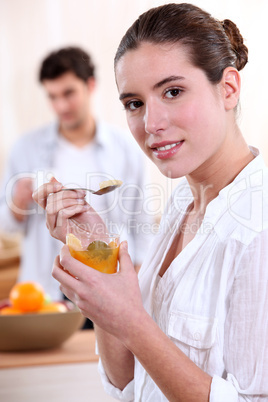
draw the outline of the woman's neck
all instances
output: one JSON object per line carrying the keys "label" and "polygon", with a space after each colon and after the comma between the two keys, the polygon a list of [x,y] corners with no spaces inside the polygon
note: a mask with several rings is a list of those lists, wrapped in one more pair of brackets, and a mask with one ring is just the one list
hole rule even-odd
{"label": "woman's neck", "polygon": [[188,175],[187,179],[194,197],[193,206],[193,210],[204,213],[208,204],[215,198],[217,197],[220,191],[234,180],[236,176],[240,173],[247,164],[254,159],[254,157],[241,134],[230,145],[224,147],[195,171]]}

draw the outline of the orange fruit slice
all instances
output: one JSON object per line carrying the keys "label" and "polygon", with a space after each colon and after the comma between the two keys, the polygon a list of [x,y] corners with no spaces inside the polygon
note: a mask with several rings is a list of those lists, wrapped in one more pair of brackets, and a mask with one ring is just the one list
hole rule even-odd
{"label": "orange fruit slice", "polygon": [[81,242],[74,234],[70,233],[66,235],[66,244],[74,250],[77,251],[82,251],[83,249]]}

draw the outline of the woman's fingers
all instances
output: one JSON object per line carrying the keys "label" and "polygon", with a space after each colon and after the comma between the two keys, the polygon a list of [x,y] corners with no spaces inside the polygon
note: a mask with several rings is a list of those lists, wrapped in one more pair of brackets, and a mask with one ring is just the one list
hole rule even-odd
{"label": "woman's fingers", "polygon": [[38,203],[43,209],[46,209],[47,215],[47,221],[46,223],[51,235],[65,243],[66,235],[66,220],[72,216],[76,216],[76,218],[79,223],[86,224],[90,227],[96,227],[104,232],[108,232],[106,226],[94,209],[87,204],[85,200],[86,192],[83,190],[68,190],[60,191],[63,189],[63,185],[53,178],[49,182],[41,186],[34,192],[33,197],[34,201]]}
{"label": "woman's fingers", "polygon": [[[52,274],[53,277],[57,280],[64,286],[70,284],[68,280],[69,279],[64,276],[60,270],[57,270],[58,266],[61,267],[64,272],[64,274],[68,273],[71,278],[74,278],[80,276],[81,279],[81,274],[83,270],[87,267],[86,266],[77,260],[73,258],[72,257],[70,253],[68,245],[64,245],[61,250],[60,253],[58,261],[57,259],[58,264],[55,266],[56,270],[53,269]],[[65,282],[65,278],[68,281],[68,282]],[[75,266],[78,265],[78,268]],[[82,268],[80,266],[81,264]]]}
{"label": "woman's fingers", "polygon": [[68,299],[74,303],[75,305],[77,300],[75,293],[70,289],[66,288],[61,285],[59,287],[61,291],[67,298]]}
{"label": "woman's fingers", "polygon": [[57,183],[61,184],[56,178],[52,176],[50,180],[48,181],[51,183]]}
{"label": "woman's fingers", "polygon": [[137,316],[142,309],[142,301],[136,273],[127,250],[127,242],[122,242],[120,246],[119,260],[120,262],[120,271],[115,275],[104,274],[78,261],[71,256],[68,246],[63,246],[60,255],[55,261],[53,268],[52,275],[60,284],[60,288],[66,296],[76,304],[83,314],[94,322],[100,327],[118,337],[124,336],[124,333],[127,329],[125,323],[133,319],[133,310]]}
{"label": "woman's fingers", "polygon": [[[57,256],[54,262],[52,272],[52,276],[65,288],[72,288],[77,284],[73,281],[77,281],[77,280],[74,275],[70,274],[70,272],[62,265],[60,256]],[[69,249],[67,248],[69,247],[65,246],[63,247]]]}
{"label": "woman's fingers", "polygon": [[[61,250],[60,255],[58,262],[64,271],[68,271],[72,276],[77,278],[83,281],[89,281],[89,272],[92,282],[96,282],[97,279],[103,280],[103,274],[94,269],[89,267],[75,259],[71,256],[68,245],[64,245]],[[131,268],[136,277],[135,270],[129,254],[126,240],[120,244],[119,256],[120,270],[122,272],[129,272]],[[68,284],[61,282],[64,277],[60,271],[53,271],[53,277],[63,284],[64,286]]]}
{"label": "woman's fingers", "polygon": [[65,199],[67,198],[60,198],[56,199],[53,197],[55,200],[53,201],[51,200],[52,196],[48,196],[47,204],[46,208],[46,212],[51,215],[52,214],[57,214],[60,210],[65,209],[70,207],[74,207],[77,205],[85,205],[86,203],[85,199],[77,198]]}
{"label": "woman's fingers", "polygon": [[85,193],[83,190],[75,191],[60,191],[56,193],[50,194],[47,199],[47,204],[46,208],[47,216],[47,226],[52,236],[57,238],[64,242],[66,234],[66,220],[72,216],[79,214],[88,210],[89,206],[86,202],[85,198]]}
{"label": "woman's fingers", "polygon": [[87,205],[86,200],[83,198],[74,197],[70,198],[62,197],[63,196],[57,194],[57,196],[53,195],[49,195],[48,198],[46,209],[47,215],[51,216],[55,216],[54,217],[55,222],[58,214],[65,210],[71,211],[72,208],[73,210],[73,215],[77,214],[77,213],[81,212],[81,208],[79,207]]}
{"label": "woman's fingers", "polygon": [[133,264],[131,260],[130,256],[128,252],[128,245],[127,241],[123,241],[120,245],[119,252],[119,266],[120,272],[123,272],[130,269],[133,269],[134,272],[136,272]]}
{"label": "woman's fingers", "polygon": [[61,281],[60,284],[60,289],[64,294],[67,298],[75,303],[76,301],[75,293],[73,292],[71,287],[69,286],[74,284],[72,282],[72,277],[65,271],[60,262],[60,256],[56,256],[53,267],[52,273],[55,273],[56,278],[60,278],[65,281],[65,285],[61,284]]}
{"label": "woman's fingers", "polygon": [[88,211],[91,207],[87,204],[77,204],[79,205],[72,206],[68,208],[63,209],[58,212],[58,214],[51,214],[47,213],[46,223],[51,235],[52,236],[60,240],[64,243],[65,243],[66,231],[67,230],[66,223],[68,219],[74,216],[78,216],[78,215]]}
{"label": "woman's fingers", "polygon": [[38,204],[44,209],[46,208],[47,202],[47,198],[50,193],[55,193],[61,190],[63,186],[62,185],[61,183],[57,182],[49,182],[51,183],[47,183],[37,188],[34,192],[32,196],[34,201]]}
{"label": "woman's fingers", "polygon": [[[33,195],[32,196],[35,202],[41,206],[44,210],[46,208],[48,200],[48,197],[55,194],[60,192],[64,187],[63,187],[62,183],[58,182],[53,176],[50,181],[50,182],[44,184],[34,191]],[[83,190],[79,190],[75,191],[72,190],[68,191],[61,192],[61,197],[59,198],[84,198],[86,194],[87,193]]]}

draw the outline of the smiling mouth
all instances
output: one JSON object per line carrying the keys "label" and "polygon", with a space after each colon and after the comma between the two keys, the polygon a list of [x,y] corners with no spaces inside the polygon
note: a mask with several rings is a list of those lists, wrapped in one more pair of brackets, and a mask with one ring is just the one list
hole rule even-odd
{"label": "smiling mouth", "polygon": [[169,144],[164,146],[152,148],[155,150],[158,151],[166,151],[171,149],[182,143],[184,141],[180,141],[172,144]]}

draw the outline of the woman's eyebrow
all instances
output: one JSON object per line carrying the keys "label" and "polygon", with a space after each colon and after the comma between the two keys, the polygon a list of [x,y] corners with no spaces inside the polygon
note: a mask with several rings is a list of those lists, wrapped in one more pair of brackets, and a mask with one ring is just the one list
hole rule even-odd
{"label": "woman's eyebrow", "polygon": [[132,97],[136,97],[138,95],[134,93],[122,93],[119,97],[119,99],[120,101],[126,98]]}
{"label": "woman's eyebrow", "polygon": [[[153,86],[153,90],[157,89],[166,84],[174,81],[183,80],[186,78],[182,76],[176,76],[172,75],[172,76],[167,77],[157,83]],[[135,93],[130,92],[128,93],[122,93],[119,98],[120,101],[126,98],[136,97],[138,95]]]}
{"label": "woman's eyebrow", "polygon": [[174,81],[183,80],[186,78],[182,76],[177,76],[171,75],[173,76],[170,76],[166,78],[165,78],[159,82],[154,85],[153,88],[153,89],[157,89],[166,84]]}

